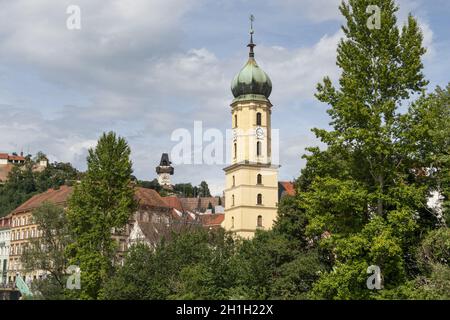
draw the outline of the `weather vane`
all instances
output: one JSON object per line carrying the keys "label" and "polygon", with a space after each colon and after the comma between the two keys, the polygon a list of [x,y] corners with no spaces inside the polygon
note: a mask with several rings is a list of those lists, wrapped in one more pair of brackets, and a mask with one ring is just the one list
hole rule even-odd
{"label": "weather vane", "polygon": [[251,58],[254,57],[254,50],[255,44],[253,42],[253,33],[254,35],[253,23],[255,20],[255,18],[253,14],[251,14],[249,18],[250,20],[251,27],[250,32],[250,44],[249,42],[248,46],[250,49],[249,57]]}

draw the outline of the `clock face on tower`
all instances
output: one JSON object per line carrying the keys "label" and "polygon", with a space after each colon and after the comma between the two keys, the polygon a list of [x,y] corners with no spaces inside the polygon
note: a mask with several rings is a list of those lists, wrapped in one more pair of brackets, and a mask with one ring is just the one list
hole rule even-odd
{"label": "clock face on tower", "polygon": [[259,139],[263,139],[264,137],[264,131],[261,127],[257,127],[259,128],[256,128],[255,133],[256,131],[256,137]]}
{"label": "clock face on tower", "polygon": [[165,185],[170,184],[170,176],[167,174],[161,174],[160,180],[160,184]]}

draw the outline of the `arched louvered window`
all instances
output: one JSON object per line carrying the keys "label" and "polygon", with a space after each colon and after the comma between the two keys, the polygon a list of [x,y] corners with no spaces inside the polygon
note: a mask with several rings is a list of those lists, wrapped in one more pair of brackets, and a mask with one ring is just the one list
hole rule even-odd
{"label": "arched louvered window", "polygon": [[257,203],[258,205],[262,205],[262,194],[258,194],[257,197]]}
{"label": "arched louvered window", "polygon": [[257,126],[261,126],[262,124],[262,116],[260,112],[259,111],[256,115],[256,122]]}
{"label": "arched louvered window", "polygon": [[260,214],[257,218],[257,227],[263,227],[263,220],[261,215]]}

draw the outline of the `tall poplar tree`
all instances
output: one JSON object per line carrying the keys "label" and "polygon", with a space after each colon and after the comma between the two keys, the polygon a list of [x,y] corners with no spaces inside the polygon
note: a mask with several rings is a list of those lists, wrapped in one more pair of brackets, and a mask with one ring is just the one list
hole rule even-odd
{"label": "tall poplar tree", "polygon": [[70,200],[67,215],[74,242],[66,249],[71,259],[71,263],[80,267],[81,273],[81,292],[79,298],[86,299],[97,299],[103,284],[112,274],[114,257],[116,252],[116,244],[112,238],[112,230],[121,228],[126,224],[136,205],[134,198],[134,189],[131,182],[132,174],[132,164],[130,160],[130,149],[126,141],[112,132],[102,134],[95,149],[90,149],[87,159],[88,169],[80,184],[75,187],[74,193]]}
{"label": "tall poplar tree", "polygon": [[[340,10],[346,20],[342,28],[344,35],[337,47],[337,64],[342,72],[337,86],[327,77],[318,85],[316,97],[330,106],[328,112],[331,117],[331,130],[314,129],[316,136],[327,145],[327,150],[322,151],[317,148],[309,148],[310,154],[306,156],[307,164],[298,182],[297,205],[307,221],[303,236],[325,252],[323,259],[332,265],[331,271],[322,274],[310,294],[310,298],[341,299],[357,299],[380,298],[379,292],[366,288],[367,268],[371,265],[380,266],[382,285],[385,291],[397,288],[413,277],[418,268],[413,253],[423,234],[437,225],[437,217],[426,207],[431,185],[425,182],[427,161],[416,161],[413,155],[418,153],[418,141],[409,140],[419,128],[413,128],[411,118],[400,112],[401,106],[423,95],[428,83],[425,79],[421,59],[426,50],[422,45],[423,37],[415,18],[410,15],[402,27],[398,26],[396,16],[398,9],[393,0],[351,0],[342,2]],[[283,226],[283,215],[277,225]],[[373,18],[381,24],[369,23]]]}
{"label": "tall poplar tree", "polygon": [[[342,3],[340,10],[346,20],[346,24],[342,27],[345,37],[340,41],[337,51],[337,64],[342,70],[338,88],[334,87],[329,78],[325,78],[323,83],[318,85],[317,99],[330,105],[329,112],[334,130],[328,132],[324,130],[314,130],[318,137],[328,145],[349,151],[351,159],[356,164],[358,169],[353,176],[371,187],[369,191],[375,201],[376,213],[381,216],[385,215],[389,199],[389,187],[394,185],[406,163],[402,153],[398,130],[401,120],[398,111],[400,105],[415,94],[422,94],[428,82],[423,78],[421,57],[427,51],[422,45],[422,34],[415,19],[410,15],[407,22],[400,31],[397,25],[396,13],[398,9],[393,0],[352,0]],[[375,5],[380,9],[380,25],[369,28],[368,23],[370,16],[366,9]]]}

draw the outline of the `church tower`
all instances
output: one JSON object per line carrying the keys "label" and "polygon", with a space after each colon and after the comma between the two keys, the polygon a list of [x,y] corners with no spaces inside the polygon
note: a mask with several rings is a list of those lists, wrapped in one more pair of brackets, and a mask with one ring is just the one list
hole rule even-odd
{"label": "church tower", "polygon": [[224,226],[226,230],[231,231],[244,238],[251,238],[257,229],[270,230],[277,216],[278,194],[278,166],[272,165],[271,160],[271,115],[272,105],[269,99],[272,89],[272,84],[270,78],[258,65],[255,59],[253,37],[253,16],[251,16],[252,25],[250,33],[249,58],[242,70],[237,74],[232,83],[232,91],[234,98],[231,104],[231,109],[233,136],[231,150],[231,164],[224,169],[226,175],[225,204],[225,217]]}

